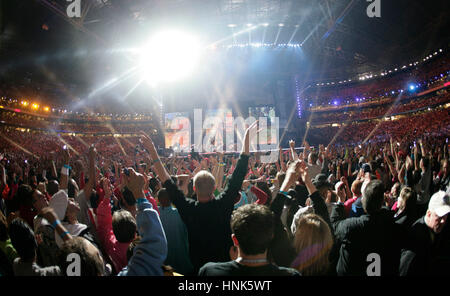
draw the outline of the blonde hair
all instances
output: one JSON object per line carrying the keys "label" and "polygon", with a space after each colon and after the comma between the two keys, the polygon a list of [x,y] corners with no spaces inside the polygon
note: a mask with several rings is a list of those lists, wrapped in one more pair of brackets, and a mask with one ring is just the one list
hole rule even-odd
{"label": "blonde hair", "polygon": [[193,185],[194,185],[197,196],[207,196],[212,195],[215,189],[215,179],[213,175],[209,172],[205,170],[202,170],[196,174],[193,179]]}
{"label": "blonde hair", "polygon": [[330,228],[326,222],[319,216],[315,214],[308,214],[303,216],[298,220],[294,240],[294,246],[297,252],[297,256],[291,265],[291,266],[299,271],[303,276],[313,276],[324,275],[327,273],[329,266],[329,255],[333,244],[333,240]]}

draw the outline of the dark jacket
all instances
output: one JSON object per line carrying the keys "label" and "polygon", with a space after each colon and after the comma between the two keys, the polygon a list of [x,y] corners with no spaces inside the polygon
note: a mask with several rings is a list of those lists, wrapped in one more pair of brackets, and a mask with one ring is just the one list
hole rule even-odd
{"label": "dark jacket", "polygon": [[336,268],[337,275],[343,275],[364,276],[368,275],[368,267],[372,268],[371,264],[375,262],[370,255],[374,253],[379,255],[380,269],[380,275],[384,276],[389,275],[398,275],[400,262],[402,244],[402,232],[400,226],[395,224],[392,213],[384,208],[372,215],[365,214],[359,217],[344,219],[345,215],[343,204],[337,204],[333,209],[331,218],[335,231],[335,246],[336,250],[335,255],[338,256]]}
{"label": "dark jacket", "polygon": [[394,219],[396,224],[398,224],[402,226],[405,232],[408,232],[410,228],[413,224],[419,217],[418,213],[417,212],[417,207],[415,204],[410,206],[406,207],[406,209],[398,215],[396,217],[394,214]]}
{"label": "dark jacket", "polygon": [[178,210],[180,215],[188,230],[190,257],[196,273],[206,262],[226,262],[230,260],[229,251],[232,245],[230,221],[234,206],[235,199],[241,189],[243,181],[247,172],[249,156],[241,155],[230,180],[221,194],[211,201],[204,203],[185,198],[184,194],[178,188],[169,178],[163,185],[167,191],[171,200]]}
{"label": "dark jacket", "polygon": [[412,226],[408,234],[407,247],[403,250],[400,271],[400,275],[450,275],[450,229],[448,222],[440,234],[435,234],[426,224],[423,216],[416,221]]}
{"label": "dark jacket", "polygon": [[282,211],[287,197],[284,194],[278,193],[275,198],[272,202],[270,208],[274,214],[274,236],[268,250],[268,258],[273,262],[279,266],[289,267],[292,261],[295,259],[296,253],[292,243],[291,239],[287,230],[282,223],[281,218]]}
{"label": "dark jacket", "polygon": [[[275,227],[274,238],[269,248],[268,254],[277,265],[290,267],[295,258],[297,253],[289,236],[287,231],[283,226],[280,217],[286,199],[285,195],[278,193],[271,205],[271,209],[275,215]],[[311,199],[311,204],[316,214],[324,219],[327,224],[331,227],[327,206],[318,191],[316,191],[308,197]]]}

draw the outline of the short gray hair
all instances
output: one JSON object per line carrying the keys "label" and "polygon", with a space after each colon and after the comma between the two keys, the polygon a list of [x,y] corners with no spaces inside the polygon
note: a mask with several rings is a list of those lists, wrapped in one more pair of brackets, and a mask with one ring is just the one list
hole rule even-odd
{"label": "short gray hair", "polygon": [[215,188],[215,179],[213,175],[208,171],[204,170],[202,170],[196,174],[193,179],[193,184],[194,184],[197,195],[203,195],[201,196],[209,195],[213,193]]}

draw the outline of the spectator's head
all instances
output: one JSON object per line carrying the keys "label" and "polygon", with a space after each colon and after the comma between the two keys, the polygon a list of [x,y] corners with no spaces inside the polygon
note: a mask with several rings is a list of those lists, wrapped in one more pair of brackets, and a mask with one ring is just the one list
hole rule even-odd
{"label": "spectator's head", "polygon": [[402,185],[398,182],[397,182],[392,186],[391,191],[391,196],[396,198],[399,197],[401,186]]}
{"label": "spectator's head", "polygon": [[338,196],[336,192],[331,190],[328,190],[327,192],[327,196],[325,200],[326,204],[327,202],[328,204],[337,202],[338,198]]}
{"label": "spectator's head", "polygon": [[72,218],[76,218],[80,210],[80,208],[78,204],[73,198],[69,198],[63,190],[61,190],[54,194],[49,203],[49,206],[53,208],[58,217],[62,221],[68,221]]}
{"label": "spectator's head", "polygon": [[319,216],[315,214],[305,214],[307,215],[302,215],[298,221],[294,239],[294,245],[298,255],[291,265],[292,267],[297,269],[302,275],[311,276],[325,275],[329,267],[329,255],[333,244],[333,240],[330,228],[326,222]]}
{"label": "spectator's head", "polygon": [[408,208],[414,207],[417,201],[417,200],[415,192],[409,187],[404,187],[401,191],[399,196],[398,199],[397,207],[402,211]]}
{"label": "spectator's head", "polygon": [[78,203],[72,198],[68,198],[68,202],[66,212],[66,216],[68,219],[77,217],[79,212],[80,212],[80,207]]}
{"label": "spectator's head", "polygon": [[47,192],[52,196],[59,191],[59,185],[58,181],[54,180],[50,180],[47,185]]}
{"label": "spectator's head", "polygon": [[37,190],[33,190],[32,195],[32,204],[33,208],[37,210],[39,212],[42,208],[47,207],[49,203],[48,202],[44,194],[40,192],[40,191],[36,189]]}
{"label": "spectator's head", "polygon": [[437,234],[441,232],[447,221],[450,210],[450,203],[449,196],[446,192],[442,191],[437,191],[439,192],[434,193],[430,200],[428,205],[428,209],[425,216],[425,222],[429,228],[433,230]]}
{"label": "spectator's head", "polygon": [[273,178],[277,176],[277,171],[276,167],[273,166],[270,168],[269,175],[272,179]]}
{"label": "spectator's head", "polygon": [[166,189],[165,188],[162,188],[158,191],[158,195],[157,195],[159,203],[160,203],[161,207],[169,207],[171,204],[170,198],[168,193]]}
{"label": "spectator's head", "polygon": [[359,180],[355,180],[352,184],[351,187],[351,191],[353,195],[353,196],[360,197],[362,194],[361,190],[363,182]]}
{"label": "spectator's head", "polygon": [[285,179],[286,175],[286,173],[282,172],[278,172],[276,176],[276,177],[278,181],[279,186],[281,186],[283,183]]}
{"label": "spectator's head", "polygon": [[381,180],[371,180],[365,187],[362,197],[361,201],[365,212],[370,215],[375,213],[381,209],[384,199],[384,186]]}
{"label": "spectator's head", "polygon": [[8,227],[7,220],[2,211],[0,211],[0,241],[4,242],[5,241],[8,239]]}
{"label": "spectator's head", "polygon": [[273,221],[273,213],[268,207],[254,204],[249,204],[240,207],[232,213],[231,222],[232,238],[235,245],[239,247],[243,254],[248,255],[253,255],[262,254],[266,252],[272,240],[274,228]]}
{"label": "spectator's head", "polygon": [[194,176],[194,185],[193,183],[195,193],[196,193],[198,201],[201,202],[205,202],[209,201],[213,197],[213,193],[215,189],[215,179],[213,175],[209,172],[205,170],[203,170],[199,172]]}
{"label": "spectator's head", "polygon": [[315,177],[312,181],[316,188],[317,189],[324,200],[328,197],[328,192],[332,189],[332,185],[327,181],[327,176],[324,174],[319,174],[315,176]]}
{"label": "spectator's head", "polygon": [[19,186],[16,195],[17,200],[19,204],[19,205],[30,206],[31,208],[32,204],[32,196],[33,190],[29,185],[23,184]]}
{"label": "spectator's head", "polygon": [[112,225],[114,234],[117,240],[122,243],[128,243],[132,241],[135,237],[137,228],[136,221],[130,212],[125,210],[120,210],[114,212],[112,219]]}
{"label": "spectator's head", "polygon": [[444,159],[442,162],[442,167],[441,171],[447,174],[449,174],[450,170],[450,168],[448,164],[448,159]]}
{"label": "spectator's head", "polygon": [[79,255],[81,264],[80,268],[81,276],[103,276],[105,273],[104,262],[102,257],[98,249],[89,241],[82,237],[74,236],[71,240],[65,241],[60,250],[59,257],[59,265],[60,269],[64,272],[68,270],[69,265],[71,264],[71,260],[67,260],[70,254],[75,253]]}
{"label": "spectator's head", "polygon": [[371,173],[372,171],[371,167],[369,163],[364,163],[362,166],[363,172],[366,173]]}
{"label": "spectator's head", "polygon": [[125,207],[129,206],[133,206],[136,204],[136,200],[134,197],[133,193],[131,192],[127,186],[125,186],[122,191],[121,194],[121,200],[120,198],[121,207],[123,206]]}
{"label": "spectator's head", "polygon": [[178,185],[179,184],[178,181],[178,177],[175,175],[171,175],[170,177],[173,183]]}
{"label": "spectator's head", "polygon": [[161,184],[159,180],[156,178],[150,178],[149,183],[149,187],[152,193],[154,194],[161,188]]}
{"label": "spectator's head", "polygon": [[20,257],[21,261],[26,262],[34,262],[36,258],[36,254],[37,244],[33,230],[31,229],[25,221],[19,218],[15,218],[11,223],[9,227],[9,235],[12,244],[15,249]]}
{"label": "spectator's head", "polygon": [[255,186],[265,192],[267,196],[267,200],[265,204],[268,205],[272,202],[271,201],[272,196],[271,191],[267,183],[267,182],[258,181]]}
{"label": "spectator's head", "polygon": [[422,171],[424,171],[428,169],[429,168],[430,160],[428,158],[424,157],[422,157],[419,164]]}
{"label": "spectator's head", "polygon": [[318,158],[318,154],[315,152],[311,152],[308,156],[308,163],[312,165],[315,165],[317,162]]}

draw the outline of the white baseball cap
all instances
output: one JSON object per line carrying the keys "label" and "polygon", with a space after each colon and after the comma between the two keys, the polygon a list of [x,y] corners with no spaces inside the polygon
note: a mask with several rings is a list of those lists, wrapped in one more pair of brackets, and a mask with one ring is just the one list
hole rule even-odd
{"label": "white baseball cap", "polygon": [[428,206],[428,210],[429,210],[435,213],[440,217],[442,217],[450,213],[450,201],[449,196],[446,192],[442,191],[439,191],[434,194],[433,195],[430,200]]}

